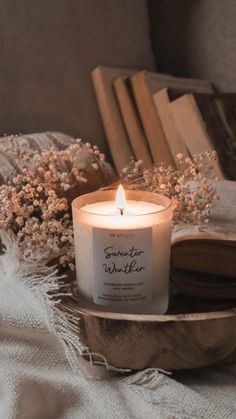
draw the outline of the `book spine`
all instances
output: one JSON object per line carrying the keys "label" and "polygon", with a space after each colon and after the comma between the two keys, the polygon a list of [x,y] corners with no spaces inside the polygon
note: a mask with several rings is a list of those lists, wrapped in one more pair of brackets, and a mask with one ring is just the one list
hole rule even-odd
{"label": "book spine", "polygon": [[[208,151],[210,152],[214,150],[212,143],[207,131],[205,123],[201,115],[200,111],[194,98],[193,94],[187,94],[172,102],[168,105],[171,111],[177,128],[191,156]],[[213,171],[214,175],[220,179],[224,179],[225,177],[221,169],[219,162],[215,161],[213,165]]]}
{"label": "book spine", "polygon": [[133,101],[130,95],[129,89],[127,83],[127,78],[122,77],[114,80],[114,87],[120,110],[127,132],[133,151],[134,155],[137,160],[142,160],[144,168],[149,168],[153,166],[153,163],[151,157],[150,152],[146,143],[146,139],[136,112]]}
{"label": "book spine", "polygon": [[168,163],[173,165],[174,163],[173,159],[162,128],[161,123],[154,104],[152,96],[147,83],[145,72],[140,72],[131,77],[131,82],[134,94],[135,99],[142,123],[149,145],[152,155],[153,161],[157,164],[163,162]]}
{"label": "book spine", "polygon": [[104,79],[102,69],[99,67],[91,72],[91,76],[99,109],[111,154],[117,173],[120,174],[123,168],[127,167],[130,162],[133,153],[129,143],[116,101],[115,96],[112,90],[112,86],[108,86]]}
{"label": "book spine", "polygon": [[160,118],[161,123],[171,152],[177,167],[179,162],[178,163],[177,155],[180,153],[188,157],[189,155],[188,150],[184,142],[177,129],[172,115],[168,106],[170,102],[168,94],[167,89],[163,89],[152,96],[158,113]]}
{"label": "book spine", "polygon": [[[215,98],[205,104],[204,108],[201,108],[203,116],[207,124],[210,135],[214,142],[215,149],[218,153],[221,166],[225,173],[228,179],[236,180],[236,149],[233,145],[235,129],[231,128],[226,117],[220,98]],[[234,114],[232,119],[234,121]]]}

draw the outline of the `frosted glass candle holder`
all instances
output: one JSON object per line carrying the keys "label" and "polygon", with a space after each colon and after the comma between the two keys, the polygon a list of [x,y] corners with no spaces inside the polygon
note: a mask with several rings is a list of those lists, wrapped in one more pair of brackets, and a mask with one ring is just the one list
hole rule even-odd
{"label": "frosted glass candle holder", "polygon": [[76,267],[80,306],[91,309],[125,313],[161,314],[166,313],[168,306],[170,257],[171,237],[172,207],[170,199],[162,195],[149,192],[125,190],[126,200],[125,209],[117,208],[116,199],[116,190],[94,192],[78,197],[72,202],[73,222],[75,245]]}

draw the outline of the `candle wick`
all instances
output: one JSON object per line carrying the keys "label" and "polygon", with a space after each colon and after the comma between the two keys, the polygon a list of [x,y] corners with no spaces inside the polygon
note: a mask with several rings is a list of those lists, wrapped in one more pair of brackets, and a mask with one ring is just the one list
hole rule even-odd
{"label": "candle wick", "polygon": [[124,213],[124,208],[119,208],[120,212],[120,216],[121,214],[123,217]]}

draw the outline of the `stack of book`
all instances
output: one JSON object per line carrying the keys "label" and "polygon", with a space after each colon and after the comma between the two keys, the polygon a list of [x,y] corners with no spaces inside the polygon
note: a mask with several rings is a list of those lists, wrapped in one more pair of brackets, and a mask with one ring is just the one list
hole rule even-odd
{"label": "stack of book", "polygon": [[206,80],[174,77],[170,75],[119,68],[99,66],[92,71],[91,76],[101,116],[114,165],[118,174],[128,165],[132,157],[143,162],[145,168],[162,162],[174,165],[177,164],[176,154],[181,153],[190,157],[201,152],[216,150],[219,159],[214,163],[214,174],[220,179],[236,180],[236,93],[217,93],[211,83]]}
{"label": "stack of book", "polygon": [[236,298],[236,181],[236,143],[236,93],[217,93],[211,83],[206,80],[180,78],[158,73],[100,66],[92,71],[92,79],[98,104],[114,165],[118,174],[129,164],[132,156],[135,160],[142,160],[144,167],[149,168],[156,164],[167,163],[177,167],[178,161],[177,154],[181,153],[189,157],[202,152],[216,150],[219,159],[214,163],[213,171],[218,179],[216,183],[217,194],[221,198],[215,202],[209,224],[205,226],[183,225],[178,227],[172,237],[171,263],[172,269],[171,273],[172,281],[182,293],[194,296],[228,300]]}

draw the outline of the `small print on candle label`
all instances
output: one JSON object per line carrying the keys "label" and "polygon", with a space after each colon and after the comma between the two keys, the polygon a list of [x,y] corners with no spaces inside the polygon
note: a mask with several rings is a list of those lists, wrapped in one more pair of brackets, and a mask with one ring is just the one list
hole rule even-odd
{"label": "small print on candle label", "polygon": [[114,230],[93,228],[93,299],[94,303],[106,306],[111,304],[116,306],[135,305],[141,305],[147,303],[150,299],[151,295],[152,273],[151,265],[152,251],[152,228],[148,228],[132,230]]}

